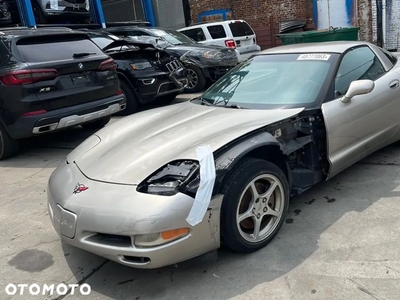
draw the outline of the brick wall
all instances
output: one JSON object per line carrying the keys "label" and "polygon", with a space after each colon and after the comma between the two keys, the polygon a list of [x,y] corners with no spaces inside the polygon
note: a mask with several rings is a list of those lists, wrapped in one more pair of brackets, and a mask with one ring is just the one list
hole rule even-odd
{"label": "brick wall", "polygon": [[[273,40],[272,36],[278,33],[278,22],[286,20],[295,19],[306,20],[309,28],[313,28],[313,1],[311,0],[217,0],[189,0],[191,9],[192,22],[197,23],[198,15],[202,12],[214,9],[229,9],[233,12],[232,17],[236,19],[245,19],[255,30],[258,37],[258,31],[269,40]],[[358,5],[357,10],[357,26],[361,26],[359,36],[361,40],[373,42],[372,2],[376,0],[357,0]],[[275,45],[272,43],[268,44],[266,43],[261,45],[264,49]],[[395,2],[400,2],[400,0],[392,0]],[[278,44],[279,39],[275,39]],[[271,17],[273,20],[271,25]]]}
{"label": "brick wall", "polygon": [[358,16],[358,25],[360,28],[359,36],[360,40],[364,41],[373,42],[374,38],[373,33],[373,12],[372,1],[376,1],[374,0],[357,0],[358,4],[357,14]]}
{"label": "brick wall", "polygon": [[278,25],[280,21],[295,19],[306,20],[311,28],[313,25],[313,9],[311,0],[272,0],[268,1],[262,0],[189,0],[191,12],[192,22],[197,23],[199,14],[205,11],[216,9],[230,9],[232,12],[232,18],[237,19],[244,19],[252,26],[259,38],[258,42],[263,49],[271,47],[280,43],[279,39],[273,36],[278,33]]}
{"label": "brick wall", "polygon": [[233,13],[233,18],[240,19],[244,19],[249,22],[252,26],[264,26],[269,24],[270,17],[273,15],[277,22],[289,19],[311,19],[313,16],[312,0],[272,0],[268,1],[262,0],[190,0],[191,13],[193,22],[197,23],[197,17],[201,12],[216,9],[230,9]]}

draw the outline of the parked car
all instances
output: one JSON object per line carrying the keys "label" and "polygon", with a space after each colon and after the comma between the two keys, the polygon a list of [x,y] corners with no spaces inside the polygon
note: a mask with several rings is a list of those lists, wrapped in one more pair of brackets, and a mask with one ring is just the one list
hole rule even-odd
{"label": "parked car", "polygon": [[186,89],[187,92],[198,92],[203,91],[206,85],[216,81],[229,71],[230,69],[238,64],[236,52],[232,49],[225,47],[203,45],[195,42],[183,34],[175,30],[170,29],[152,28],[127,26],[125,27],[112,27],[105,29],[109,32],[120,37],[151,36],[160,38],[164,44],[165,51],[171,55],[178,57],[184,64],[188,73],[188,85]]}
{"label": "parked car", "polygon": [[127,108],[121,113],[126,114],[131,114],[137,111],[139,105],[156,101],[163,104],[167,104],[173,101],[178,94],[183,92],[187,84],[187,75],[182,63],[177,59],[169,55],[158,46],[156,41],[142,41],[130,39],[121,39],[105,31],[86,31],[91,39],[95,43],[106,53],[113,58],[117,66],[117,71],[121,86],[127,100]]}
{"label": "parked car", "polygon": [[0,1],[0,25],[8,25],[12,23],[12,19],[11,15],[10,8],[7,1],[1,0]]}
{"label": "parked car", "polygon": [[20,139],[26,138],[54,132],[76,125],[81,125],[86,128],[99,129],[109,122],[111,115],[125,109],[126,101],[120,88],[114,61],[97,47],[85,33],[68,30],[58,30],[54,29],[42,30],[26,29],[4,30],[1,35],[0,52],[0,160],[12,156],[18,152]]}
{"label": "parked car", "polygon": [[[81,22],[88,23],[90,18],[89,5],[89,0],[57,0],[53,1],[43,0],[31,0],[31,3],[36,23],[38,24],[55,23],[61,23],[67,21],[73,21],[73,23],[79,23]],[[21,22],[17,3],[17,0],[7,0],[9,4],[11,13],[12,15],[13,23],[18,24]]]}
{"label": "parked car", "polygon": [[257,45],[256,34],[247,22],[243,20],[229,20],[225,21],[198,24],[179,29],[178,30],[197,42],[207,45],[216,45],[229,47],[237,50],[238,54],[238,58],[240,62],[244,61],[261,50],[261,47]]}
{"label": "parked car", "polygon": [[188,102],[144,112],[120,120],[95,133],[75,149],[50,177],[48,192],[48,209],[54,228],[65,242],[128,266],[140,268],[155,268],[173,264],[219,248],[221,243],[237,252],[253,252],[267,245],[279,232],[288,210],[290,197],[296,196],[320,182],[328,180],[374,151],[400,140],[400,63],[398,57],[372,44],[354,41],[291,45],[268,49],[236,67],[200,96]]}

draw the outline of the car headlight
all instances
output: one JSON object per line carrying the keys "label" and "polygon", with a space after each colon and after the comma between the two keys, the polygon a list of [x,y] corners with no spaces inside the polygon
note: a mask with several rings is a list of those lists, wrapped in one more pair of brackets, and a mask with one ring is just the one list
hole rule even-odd
{"label": "car headlight", "polygon": [[159,169],[141,183],[137,188],[138,192],[158,195],[171,196],[181,192],[193,196],[196,192],[200,181],[199,168],[199,164],[197,161],[189,160],[182,160],[171,162]]}
{"label": "car headlight", "polygon": [[142,70],[147,68],[151,68],[152,66],[150,62],[136,62],[138,63],[130,64],[130,66],[132,69],[133,70]]}
{"label": "car headlight", "polygon": [[224,58],[224,54],[223,53],[218,51],[210,50],[211,51],[207,51],[202,54],[203,56],[204,57],[208,59],[220,59]]}

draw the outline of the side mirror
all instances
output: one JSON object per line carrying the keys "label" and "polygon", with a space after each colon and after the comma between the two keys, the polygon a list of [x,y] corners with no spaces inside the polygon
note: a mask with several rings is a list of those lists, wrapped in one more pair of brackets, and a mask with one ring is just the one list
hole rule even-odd
{"label": "side mirror", "polygon": [[366,94],[370,93],[374,88],[375,86],[374,82],[371,80],[358,80],[351,82],[351,83],[348,90],[345,95],[341,99],[342,102],[345,103],[349,102],[354,96]]}

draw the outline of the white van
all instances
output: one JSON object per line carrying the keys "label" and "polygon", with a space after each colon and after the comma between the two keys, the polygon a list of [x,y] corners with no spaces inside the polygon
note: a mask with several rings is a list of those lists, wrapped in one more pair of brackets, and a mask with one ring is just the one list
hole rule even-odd
{"label": "white van", "polygon": [[235,49],[238,56],[239,61],[245,60],[262,49],[257,45],[256,36],[253,30],[245,20],[227,20],[227,21],[223,21],[208,23],[204,23],[179,29],[178,30],[197,42],[209,45],[216,45],[223,46]]}

